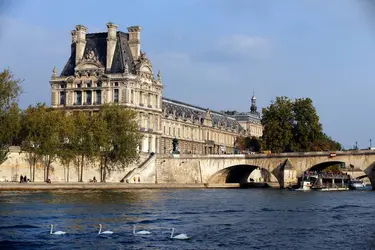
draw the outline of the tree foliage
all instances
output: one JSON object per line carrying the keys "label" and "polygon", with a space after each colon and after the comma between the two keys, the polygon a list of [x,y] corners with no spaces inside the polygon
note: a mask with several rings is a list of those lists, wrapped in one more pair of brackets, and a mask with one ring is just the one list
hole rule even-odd
{"label": "tree foliage", "polygon": [[20,127],[20,115],[19,117],[20,110],[17,103],[18,98],[21,93],[21,80],[15,78],[15,77],[10,70],[7,69],[0,73],[0,165],[7,159],[7,155],[9,151],[9,146],[14,143]]}
{"label": "tree foliage", "polygon": [[283,152],[292,152],[334,150],[340,150],[342,146],[323,133],[322,125],[320,123],[318,115],[311,99],[309,98],[298,98],[293,101],[286,97],[277,97],[275,101],[270,106],[263,109],[262,123],[264,127],[263,136],[263,147],[276,153]]}
{"label": "tree foliage", "polygon": [[274,152],[281,152],[290,151],[293,143],[293,125],[294,121],[293,110],[293,102],[289,98],[285,97],[277,97],[274,103],[273,103],[268,107],[263,109],[262,118],[262,123],[264,127],[263,136],[264,143],[265,149],[270,150]]}
{"label": "tree foliage", "polygon": [[23,124],[22,133],[25,137],[21,148],[29,153],[29,161],[33,170],[32,181],[35,177],[35,164],[40,161],[43,162],[45,169],[45,182],[49,177],[51,165],[55,160],[61,147],[61,129],[64,124],[62,124],[63,118],[63,112],[49,108],[44,104],[39,103],[36,107],[30,106],[24,111],[22,126]]}
{"label": "tree foliage", "polygon": [[255,152],[260,152],[261,148],[261,141],[260,139],[253,136],[254,137],[238,137],[237,142],[237,148],[241,151],[250,150],[248,151]]}
{"label": "tree foliage", "polygon": [[125,109],[117,105],[103,105],[100,110],[97,119],[97,123],[101,129],[97,133],[97,145],[100,149],[103,162],[101,174],[102,172],[101,180],[105,183],[107,172],[119,168],[124,168],[135,161],[139,158],[137,147],[139,146],[142,135],[141,135],[136,121],[137,117],[137,113],[134,111],[129,109]]}

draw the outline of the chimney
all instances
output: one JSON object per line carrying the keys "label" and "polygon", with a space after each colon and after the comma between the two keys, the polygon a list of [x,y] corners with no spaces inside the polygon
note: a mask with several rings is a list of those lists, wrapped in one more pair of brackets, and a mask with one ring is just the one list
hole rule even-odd
{"label": "chimney", "polygon": [[74,54],[74,57],[73,54],[73,53],[77,53],[75,51],[75,50],[77,39],[77,35],[76,30],[72,30],[71,33],[72,37],[71,50],[71,55],[73,56],[74,60],[75,60],[76,55]]}
{"label": "chimney", "polygon": [[[76,65],[82,60],[85,48],[86,42],[86,33],[87,29],[85,26],[81,25],[77,25],[76,28]],[[75,37],[72,37],[72,41],[74,38]]]}
{"label": "chimney", "polygon": [[128,28],[129,36],[129,46],[134,60],[136,60],[139,58],[140,54],[140,32],[142,28],[139,26],[132,26]]}
{"label": "chimney", "polygon": [[110,22],[106,24],[107,26],[108,31],[107,40],[107,45],[106,64],[106,70],[109,71],[110,71],[112,65],[114,53],[115,51],[117,39],[116,38],[117,30],[118,26]]}

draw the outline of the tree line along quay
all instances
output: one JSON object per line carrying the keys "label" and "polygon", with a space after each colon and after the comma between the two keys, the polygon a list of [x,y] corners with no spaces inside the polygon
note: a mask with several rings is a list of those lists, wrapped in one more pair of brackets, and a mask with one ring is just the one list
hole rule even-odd
{"label": "tree line along quay", "polygon": [[[43,165],[45,173],[44,182],[49,179],[50,169],[54,162],[59,161],[67,168],[74,167],[78,170],[78,181],[82,182],[86,163],[100,161],[100,182],[106,182],[106,172],[124,168],[139,159],[139,146],[142,136],[139,130],[136,111],[113,104],[102,105],[96,112],[70,112],[60,109],[52,109],[42,102],[22,110],[18,107],[18,99],[21,92],[20,81],[8,69],[1,72],[0,85],[1,122],[0,127],[0,163],[6,162],[10,145],[19,146],[25,154],[30,167],[30,180],[34,182],[35,174],[35,168],[38,163]],[[310,98],[292,100],[286,97],[278,97],[269,107],[263,108],[262,124],[264,128],[262,138],[248,137],[239,137],[235,145],[237,152],[259,152],[263,151],[280,152],[292,152],[340,150],[342,146],[324,134],[318,116]]]}

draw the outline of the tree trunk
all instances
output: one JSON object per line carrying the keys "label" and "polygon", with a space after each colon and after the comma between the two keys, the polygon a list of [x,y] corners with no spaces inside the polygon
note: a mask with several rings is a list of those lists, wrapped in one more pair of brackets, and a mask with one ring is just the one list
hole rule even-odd
{"label": "tree trunk", "polygon": [[69,175],[70,167],[70,163],[68,163],[67,168],[67,182],[69,182]]}
{"label": "tree trunk", "polygon": [[100,157],[100,182],[103,182],[103,173],[102,175],[103,169],[103,157]]}
{"label": "tree trunk", "polygon": [[106,173],[107,163],[107,159],[105,156],[104,160],[104,164],[103,171],[102,176],[103,174],[103,180],[101,181],[106,182]]}
{"label": "tree trunk", "polygon": [[48,155],[47,167],[46,165],[47,169],[45,181],[47,181],[49,178],[49,173],[51,161],[50,157]]}
{"label": "tree trunk", "polygon": [[36,163],[34,162],[32,167],[33,171],[32,177],[32,181],[35,182],[35,177]]}
{"label": "tree trunk", "polygon": [[81,163],[80,176],[80,180],[78,181],[83,182],[83,174],[84,160],[84,155],[81,155]]}

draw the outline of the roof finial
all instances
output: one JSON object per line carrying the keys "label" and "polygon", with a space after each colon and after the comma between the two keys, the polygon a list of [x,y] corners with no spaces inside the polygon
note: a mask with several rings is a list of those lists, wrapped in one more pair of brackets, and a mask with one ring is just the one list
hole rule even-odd
{"label": "roof finial", "polygon": [[157,80],[161,81],[162,79],[161,71],[159,69],[157,76]]}
{"label": "roof finial", "polygon": [[57,70],[55,65],[53,69],[53,73],[52,77],[55,78],[56,78],[57,74]]}

